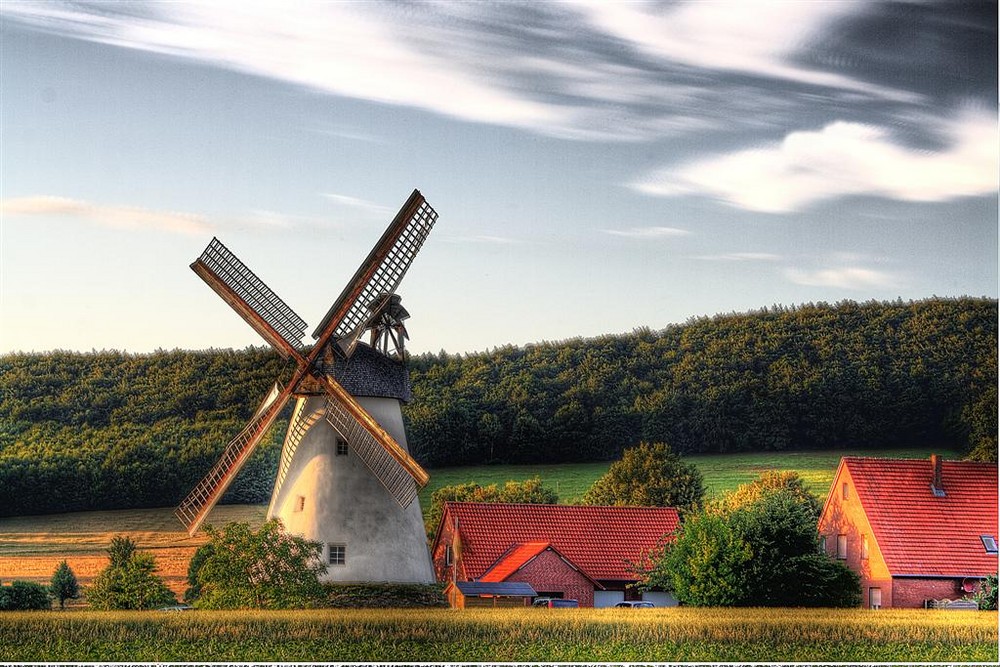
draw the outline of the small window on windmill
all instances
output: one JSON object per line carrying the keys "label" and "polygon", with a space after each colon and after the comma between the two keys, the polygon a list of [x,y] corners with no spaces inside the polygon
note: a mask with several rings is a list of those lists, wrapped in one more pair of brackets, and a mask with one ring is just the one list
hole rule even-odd
{"label": "small window on windmill", "polygon": [[333,544],[329,545],[328,564],[331,565],[339,565],[341,566],[346,564],[346,545],[336,545]]}
{"label": "small window on windmill", "polygon": [[337,438],[336,443],[336,455],[341,456],[346,456],[349,450],[347,441],[341,438]]}
{"label": "small window on windmill", "polygon": [[304,510],[305,500],[305,496],[297,496],[295,500],[293,511],[296,512],[301,512]]}
{"label": "small window on windmill", "polygon": [[980,537],[985,549],[987,553],[992,554],[998,554],[998,547],[997,540],[993,536],[989,535],[981,535]]}

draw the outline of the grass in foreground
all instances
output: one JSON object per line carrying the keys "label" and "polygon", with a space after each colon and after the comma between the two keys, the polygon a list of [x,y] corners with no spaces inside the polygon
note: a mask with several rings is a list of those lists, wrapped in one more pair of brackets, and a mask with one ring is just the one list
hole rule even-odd
{"label": "grass in foreground", "polygon": [[0,661],[370,661],[575,662],[757,661],[994,662],[998,659],[996,613],[929,610],[790,610],[756,609],[554,610],[532,608],[496,610],[325,610],[290,612],[5,612],[0,623]]}

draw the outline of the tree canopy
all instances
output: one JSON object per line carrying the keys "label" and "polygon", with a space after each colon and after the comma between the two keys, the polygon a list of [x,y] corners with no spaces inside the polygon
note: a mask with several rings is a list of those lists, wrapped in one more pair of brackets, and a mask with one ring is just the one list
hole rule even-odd
{"label": "tree canopy", "polygon": [[608,471],[596,481],[584,495],[582,503],[586,505],[644,506],[674,507],[683,515],[700,507],[705,492],[702,474],[693,464],[687,464],[664,443],[641,443],[637,446],[625,450],[620,460],[612,463]]}
{"label": "tree canopy", "polygon": [[521,481],[506,481],[502,487],[492,484],[484,487],[476,483],[468,483],[442,487],[433,492],[431,498],[431,506],[428,511],[425,527],[429,539],[433,539],[444,511],[444,503],[448,501],[473,502],[494,502],[544,504],[557,504],[558,496],[556,492],[542,485],[540,477]]}
{"label": "tree canopy", "polygon": [[50,585],[50,592],[53,597],[59,601],[60,609],[65,609],[65,600],[78,598],[80,590],[78,581],[76,575],[68,565],[67,561],[63,560],[57,567],[51,578]]}
{"label": "tree canopy", "polygon": [[115,536],[108,550],[110,564],[97,575],[85,592],[86,599],[95,610],[143,610],[176,603],[176,598],[156,572],[155,560],[151,554],[138,551],[134,542],[130,537]]}
{"label": "tree canopy", "polygon": [[804,496],[796,479],[784,476],[784,483],[775,483],[779,476],[770,476],[738,490],[729,501],[716,504],[684,521],[674,540],[666,542],[636,569],[646,587],[658,587],[673,591],[680,603],[698,606],[773,606],[852,607],[861,603],[860,578],[842,563],[821,552],[818,547],[815,500]]}

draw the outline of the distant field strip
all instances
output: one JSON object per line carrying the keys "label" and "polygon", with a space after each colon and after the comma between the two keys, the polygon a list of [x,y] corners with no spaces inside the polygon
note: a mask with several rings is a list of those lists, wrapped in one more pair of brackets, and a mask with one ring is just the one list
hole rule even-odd
{"label": "distant field strip", "polygon": [[6,612],[0,624],[0,661],[92,661],[127,662],[165,661],[420,662],[675,662],[679,661],[912,662],[997,662],[997,618],[995,613],[930,610],[911,611],[728,609],[679,608],[644,610],[524,609],[492,610],[322,610],[291,612]]}

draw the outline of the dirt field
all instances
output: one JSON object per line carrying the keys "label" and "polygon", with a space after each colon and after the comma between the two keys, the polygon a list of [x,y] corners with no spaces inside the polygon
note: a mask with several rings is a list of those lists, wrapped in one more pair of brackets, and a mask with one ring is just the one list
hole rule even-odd
{"label": "dirt field", "polygon": [[[73,570],[82,586],[86,586],[108,563],[106,550],[115,535],[127,535],[136,541],[139,549],[153,554],[158,566],[158,572],[180,600],[185,589],[188,563],[195,550],[206,541],[204,533],[190,537],[172,513],[172,508],[90,512],[30,517],[0,518],[0,581],[7,583],[15,579],[47,583],[60,562],[65,559]],[[263,521],[267,506],[230,505],[215,507],[206,522],[220,527],[231,521],[247,521],[255,525]]]}

